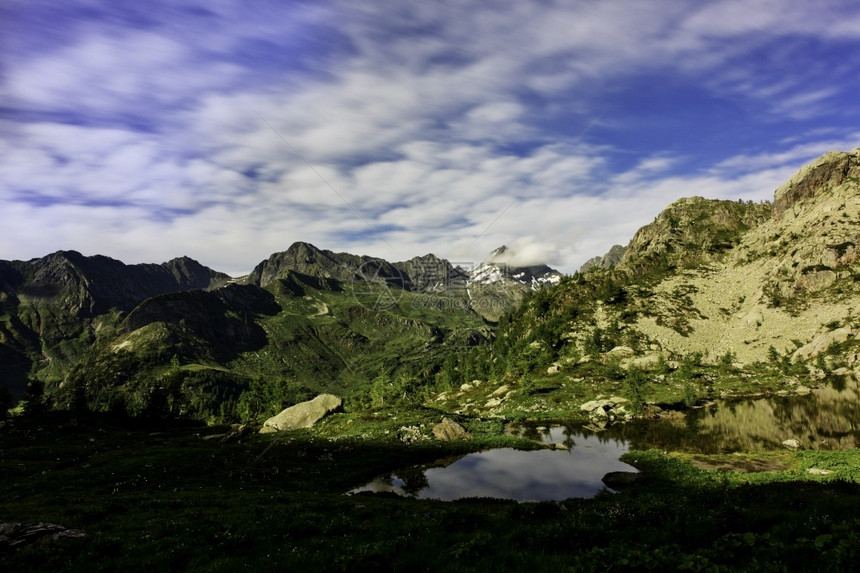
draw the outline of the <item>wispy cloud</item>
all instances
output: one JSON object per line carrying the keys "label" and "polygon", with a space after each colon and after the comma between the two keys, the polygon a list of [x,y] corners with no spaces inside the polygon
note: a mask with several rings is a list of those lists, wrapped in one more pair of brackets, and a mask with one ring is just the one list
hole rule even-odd
{"label": "wispy cloud", "polygon": [[831,148],[860,145],[860,116],[852,89],[860,61],[860,10],[850,2],[794,3],[715,1],[691,5],[673,2],[633,3],[612,0],[592,3],[369,2],[167,2],[146,6],[131,2],[5,3],[0,81],[0,223],[7,238],[0,246],[0,258],[28,258],[61,248],[100,252],[130,261],[163,260],[184,253],[232,273],[245,272],[259,260],[297,240],[399,260],[428,252],[463,260],[479,260],[500,244],[526,240],[567,271],[616,242],[624,242],[672,200],[689,195],[763,199],[802,163]]}

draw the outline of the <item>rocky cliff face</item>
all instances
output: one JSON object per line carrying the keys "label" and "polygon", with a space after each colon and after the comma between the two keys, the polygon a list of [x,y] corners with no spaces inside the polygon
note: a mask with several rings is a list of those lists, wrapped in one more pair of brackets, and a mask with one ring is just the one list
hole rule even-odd
{"label": "rocky cliff face", "polygon": [[860,178],[860,147],[850,152],[831,151],[801,169],[787,182],[775,191],[773,216],[776,221],[781,221],[787,216],[796,216],[801,212],[805,203],[821,195],[829,193],[839,193],[842,186],[852,184],[856,186]]}

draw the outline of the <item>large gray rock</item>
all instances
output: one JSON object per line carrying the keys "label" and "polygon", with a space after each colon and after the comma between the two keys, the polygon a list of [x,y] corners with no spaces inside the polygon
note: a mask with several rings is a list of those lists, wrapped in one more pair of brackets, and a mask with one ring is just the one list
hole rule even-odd
{"label": "large gray rock", "polygon": [[472,438],[471,434],[467,431],[462,426],[446,417],[444,417],[441,423],[435,425],[432,429],[433,434],[438,440],[445,441],[451,441],[463,439],[470,439]]}
{"label": "large gray rock", "polygon": [[643,476],[638,472],[613,471],[608,473],[603,476],[602,481],[608,487],[615,490],[620,490],[632,486]]}
{"label": "large gray rock", "polygon": [[622,359],[629,358],[635,355],[635,351],[631,348],[627,346],[616,346],[604,355],[606,359],[617,358]]}
{"label": "large gray rock", "polygon": [[656,354],[633,358],[626,367],[634,366],[642,370],[649,371],[656,370],[660,362],[660,355]]}
{"label": "large gray rock", "polygon": [[290,407],[265,421],[260,433],[266,433],[283,430],[307,428],[311,427],[318,421],[327,415],[339,409],[342,404],[341,398],[330,394],[322,394],[309,401],[303,402]]}
{"label": "large gray rock", "polygon": [[796,350],[792,356],[792,361],[805,360],[824,352],[834,343],[842,343],[858,334],[850,328],[842,327],[822,334],[818,336],[809,343]]}

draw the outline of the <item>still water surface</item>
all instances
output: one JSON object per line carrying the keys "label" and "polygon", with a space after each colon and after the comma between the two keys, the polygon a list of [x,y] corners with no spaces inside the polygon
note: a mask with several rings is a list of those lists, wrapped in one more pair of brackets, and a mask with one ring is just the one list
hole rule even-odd
{"label": "still water surface", "polygon": [[649,423],[638,423],[619,425],[609,430],[608,434],[628,442],[632,450],[655,448],[673,451],[708,454],[748,451],[785,450],[784,440],[796,440],[801,449],[830,450],[850,449],[860,446],[860,386],[853,376],[831,378],[828,384],[805,395],[782,396],[730,401],[718,401],[710,407],[688,411],[683,417]]}
{"label": "still water surface", "polygon": [[785,449],[784,440],[796,440],[803,449],[846,449],[860,446],[860,386],[852,376],[832,379],[831,384],[804,396],[782,396],[734,401],[719,401],[707,407],[664,420],[621,424],[596,432],[580,424],[510,424],[508,432],[551,444],[560,444],[569,449],[526,451],[502,448],[439,461],[432,467],[412,467],[381,477],[349,493],[365,491],[388,492],[424,499],[452,500],[468,497],[489,497],[527,501],[563,500],[572,497],[592,497],[604,487],[601,478],[610,471],[637,471],[617,458],[627,451],[653,448],[704,454]]}
{"label": "still water surface", "polygon": [[525,451],[508,448],[499,448],[466,455],[441,467],[433,467],[423,470],[416,468],[381,477],[350,493],[365,491],[386,492],[422,499],[454,500],[469,497],[488,497],[529,501],[563,500],[572,497],[592,497],[604,487],[601,479],[606,473],[614,471],[637,471],[633,467],[618,460],[628,449],[624,441],[596,435],[586,430],[557,427],[543,432],[546,439],[556,443],[568,442],[572,446],[570,450],[545,450]]}

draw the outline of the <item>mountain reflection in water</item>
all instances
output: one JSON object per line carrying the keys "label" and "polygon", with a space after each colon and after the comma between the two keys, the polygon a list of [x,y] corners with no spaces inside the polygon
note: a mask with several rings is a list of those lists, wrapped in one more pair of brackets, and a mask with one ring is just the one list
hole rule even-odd
{"label": "mountain reflection in water", "polygon": [[719,401],[711,407],[689,411],[685,416],[656,422],[627,424],[614,427],[606,431],[609,435],[630,441],[630,449],[658,448],[667,450],[706,454],[745,451],[785,450],[784,440],[796,440],[801,449],[836,450],[855,448],[860,444],[860,386],[853,376],[831,378],[828,385],[803,396],[781,396],[733,401]]}

